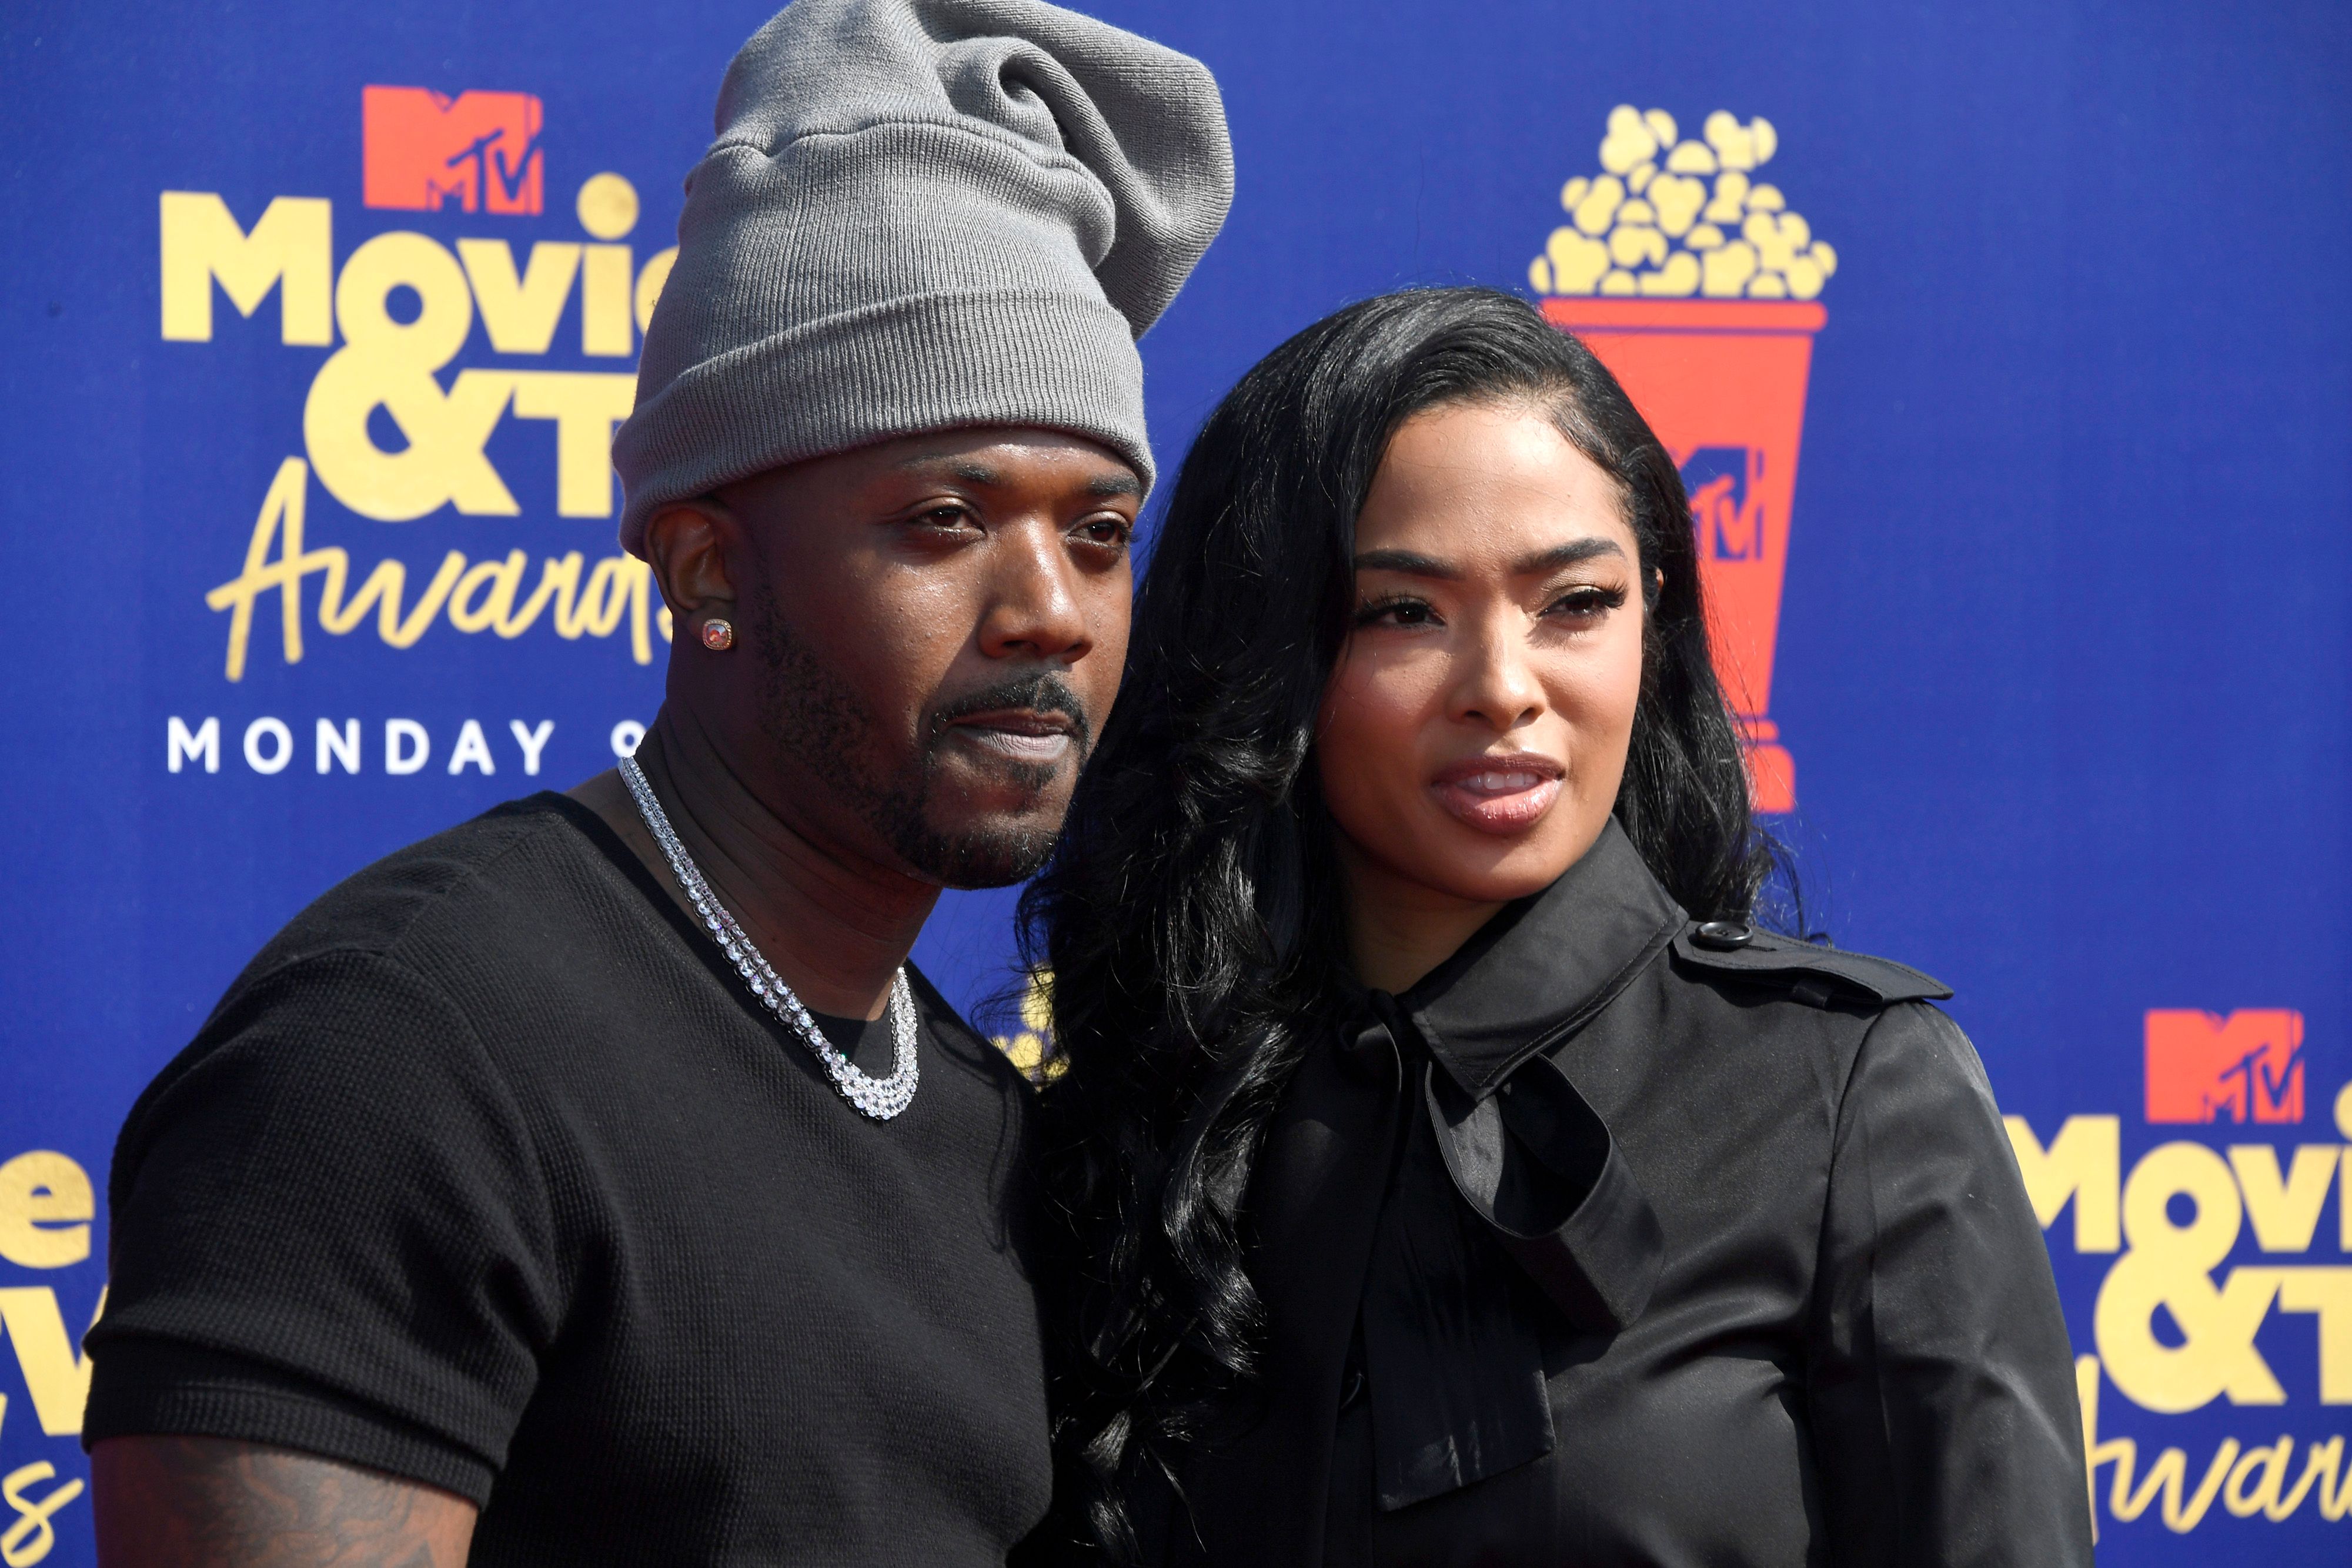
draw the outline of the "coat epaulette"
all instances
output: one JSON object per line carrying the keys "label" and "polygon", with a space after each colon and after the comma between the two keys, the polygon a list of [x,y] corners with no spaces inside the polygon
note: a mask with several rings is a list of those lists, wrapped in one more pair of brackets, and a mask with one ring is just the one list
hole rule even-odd
{"label": "coat epaulette", "polygon": [[1890,960],[1842,950],[1759,930],[1741,921],[1691,923],[1673,941],[1674,953],[1685,963],[1761,985],[1784,987],[1797,998],[1822,1007],[1832,1000],[1883,1006],[1908,1000],[1943,1000],[1954,994],[1948,987],[1918,970]]}

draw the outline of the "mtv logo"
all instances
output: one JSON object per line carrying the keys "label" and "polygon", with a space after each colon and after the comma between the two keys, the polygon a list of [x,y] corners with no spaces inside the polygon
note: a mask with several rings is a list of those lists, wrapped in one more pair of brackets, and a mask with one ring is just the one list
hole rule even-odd
{"label": "mtv logo", "polygon": [[1763,452],[1746,446],[1700,446],[1679,467],[1690,504],[1701,558],[1723,560],[1761,560],[1766,539],[1761,497],[1754,494],[1754,482],[1761,479]]}
{"label": "mtv logo", "polygon": [[460,211],[515,215],[540,215],[543,205],[543,160],[538,141],[544,116],[541,99],[520,92],[466,91],[453,99],[430,89],[370,85],[363,87],[363,202],[367,207],[438,211],[455,198]]}
{"label": "mtv logo", "polygon": [[2301,1122],[2305,1113],[2304,1019],[2298,1011],[2284,1009],[2239,1009],[2224,1019],[2202,1010],[2150,1009],[2145,1016],[2146,1116],[2150,1124],[2210,1124],[2223,1117],[2238,1124]]}

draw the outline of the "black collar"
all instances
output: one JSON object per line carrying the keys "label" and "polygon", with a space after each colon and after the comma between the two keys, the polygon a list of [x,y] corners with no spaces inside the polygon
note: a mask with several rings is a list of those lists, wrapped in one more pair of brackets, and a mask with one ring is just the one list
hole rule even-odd
{"label": "black collar", "polygon": [[1452,957],[1397,998],[1438,1061],[1464,1091],[1482,1099],[1530,1054],[1555,1046],[1594,1017],[1668,946],[1688,918],[1655,879],[1612,816],[1593,846],[1548,889],[1507,906]]}

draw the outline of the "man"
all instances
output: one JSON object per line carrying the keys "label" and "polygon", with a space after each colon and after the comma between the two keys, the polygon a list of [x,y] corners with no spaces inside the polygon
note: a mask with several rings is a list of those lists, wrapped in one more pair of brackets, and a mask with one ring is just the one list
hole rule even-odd
{"label": "man", "polygon": [[112,1171],[112,1296],[98,1329],[89,1416],[100,1560],[110,1563],[995,1563],[1044,1516],[1050,1485],[1037,1310],[1024,1264],[1024,1084],[904,963],[940,888],[1016,881],[1041,862],[1115,692],[1127,634],[1129,530],[1151,475],[1134,340],[1167,304],[1223,218],[1232,171],[1214,82],[1195,61],[1034,0],[799,0],[745,46],[721,89],[718,139],[690,179],[677,266],[646,338],[636,411],[618,438],[625,544],[650,563],[677,627],[665,706],[635,761],[572,792],[521,800],[389,858],[328,894],[273,940],[131,1113]]}

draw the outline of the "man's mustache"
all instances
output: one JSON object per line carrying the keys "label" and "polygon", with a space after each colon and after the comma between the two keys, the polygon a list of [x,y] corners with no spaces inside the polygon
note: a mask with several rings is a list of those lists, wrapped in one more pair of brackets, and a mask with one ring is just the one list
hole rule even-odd
{"label": "man's mustache", "polygon": [[1004,710],[1024,710],[1058,713],[1071,720],[1073,741],[1081,758],[1090,750],[1091,735],[1089,720],[1077,696],[1059,676],[1045,672],[1003,681],[965,695],[934,711],[929,727],[934,739],[961,719],[985,713]]}

